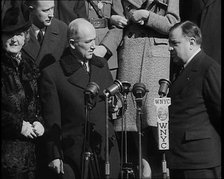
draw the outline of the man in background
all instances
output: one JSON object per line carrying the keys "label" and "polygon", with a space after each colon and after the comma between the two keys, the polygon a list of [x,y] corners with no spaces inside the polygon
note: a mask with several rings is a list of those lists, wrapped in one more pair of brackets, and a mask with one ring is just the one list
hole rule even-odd
{"label": "man in background", "polygon": [[63,52],[67,45],[67,25],[63,22],[55,18],[54,17],[54,0],[27,0],[25,2],[29,8],[31,14],[32,26],[30,30],[30,40],[28,44],[23,48],[24,52],[28,54],[38,65],[42,69],[60,59]]}

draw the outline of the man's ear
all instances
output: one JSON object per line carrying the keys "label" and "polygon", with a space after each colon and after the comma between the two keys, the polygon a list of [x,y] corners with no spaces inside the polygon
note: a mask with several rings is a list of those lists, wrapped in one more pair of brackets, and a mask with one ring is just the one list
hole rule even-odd
{"label": "man's ear", "polygon": [[191,45],[195,45],[196,43],[196,39],[193,37],[190,38],[190,43]]}
{"label": "man's ear", "polygon": [[69,44],[72,49],[75,49],[75,43],[74,39],[69,39]]}
{"label": "man's ear", "polygon": [[34,9],[34,7],[32,5],[29,5],[28,7],[31,13]]}
{"label": "man's ear", "polygon": [[196,44],[196,39],[193,37],[192,36],[189,40],[190,46],[191,51]]}

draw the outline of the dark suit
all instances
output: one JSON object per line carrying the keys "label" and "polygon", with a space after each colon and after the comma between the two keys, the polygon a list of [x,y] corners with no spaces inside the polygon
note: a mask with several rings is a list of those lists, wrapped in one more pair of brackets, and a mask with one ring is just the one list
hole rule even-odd
{"label": "dark suit", "polygon": [[51,25],[47,27],[45,32],[43,41],[41,47],[32,30],[31,28],[30,33],[30,39],[28,43],[23,47],[23,51],[28,55],[39,65],[40,69],[42,69],[60,59],[61,55],[63,54],[63,52],[67,45],[67,26],[64,22],[57,20],[59,19],[54,18]]}
{"label": "dark suit", "polygon": [[170,115],[169,120],[170,149],[167,153],[168,167],[172,169],[200,169],[216,167],[221,165],[221,144],[220,137],[218,133],[219,129],[216,126],[220,126],[221,122],[221,69],[219,65],[202,51],[200,51],[189,63],[170,88],[168,96],[171,97],[171,105],[169,108]]}
{"label": "dark suit", "polygon": [[[83,69],[78,61],[80,59],[71,53],[68,48],[61,60],[48,67],[43,70],[43,74],[41,78],[41,95],[43,107],[43,114],[46,121],[47,129],[48,131],[46,136],[47,140],[47,150],[49,158],[49,162],[57,158],[61,158],[64,162],[69,164],[73,169],[77,178],[81,178],[81,159],[83,148],[84,135],[85,111],[84,91],[90,81],[98,84],[100,88],[99,95],[96,105],[90,112],[91,131],[90,138],[90,145],[92,150],[97,154],[100,166],[100,169],[104,175],[104,159],[105,153],[104,149],[105,141],[105,106],[103,90],[113,84],[113,80],[106,61],[102,58],[94,56],[90,61],[90,75]],[[115,178],[118,176],[119,168],[119,153],[116,139],[114,133],[112,124],[109,124],[109,133],[111,172],[111,178]]]}

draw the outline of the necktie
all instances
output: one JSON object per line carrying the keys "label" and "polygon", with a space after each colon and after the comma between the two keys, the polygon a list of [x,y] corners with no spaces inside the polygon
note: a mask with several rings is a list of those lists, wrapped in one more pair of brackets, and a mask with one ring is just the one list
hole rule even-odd
{"label": "necktie", "polygon": [[40,44],[42,44],[43,38],[44,37],[43,32],[41,29],[38,33],[37,38]]}
{"label": "necktie", "polygon": [[180,75],[183,71],[184,70],[184,66],[180,66],[175,75],[175,76],[174,80],[176,80]]}
{"label": "necktie", "polygon": [[85,70],[85,71],[89,73],[87,66],[87,63],[85,62],[83,62],[83,67]]}

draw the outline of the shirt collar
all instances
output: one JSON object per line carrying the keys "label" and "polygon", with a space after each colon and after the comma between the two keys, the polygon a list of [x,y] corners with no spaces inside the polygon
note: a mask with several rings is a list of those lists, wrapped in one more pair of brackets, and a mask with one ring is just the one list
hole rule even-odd
{"label": "shirt collar", "polygon": [[188,60],[184,65],[184,68],[186,68],[186,67],[189,63],[194,57],[195,55],[201,51],[201,48],[198,48],[195,52]]}
{"label": "shirt collar", "polygon": [[[35,36],[37,40],[37,36],[40,30],[38,27],[33,24],[32,25],[32,29],[35,35]],[[46,28],[42,28],[41,31],[43,32],[43,36],[45,34]]]}

